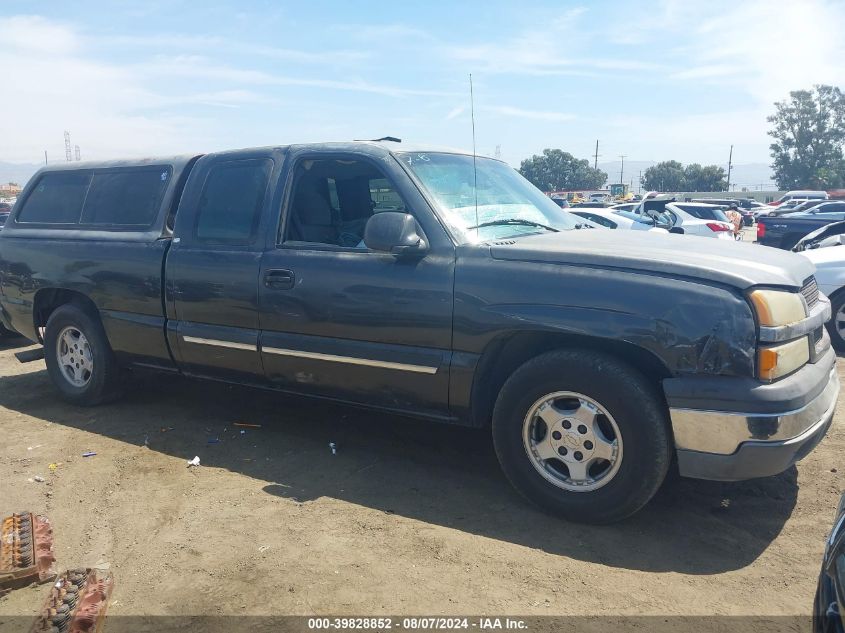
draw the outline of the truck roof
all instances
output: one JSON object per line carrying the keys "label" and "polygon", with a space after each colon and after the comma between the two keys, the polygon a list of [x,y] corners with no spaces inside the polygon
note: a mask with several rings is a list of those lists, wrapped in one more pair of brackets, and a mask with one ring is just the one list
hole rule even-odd
{"label": "truck roof", "polygon": [[[294,148],[299,150],[316,149],[330,149],[338,151],[354,151],[366,147],[378,148],[393,153],[417,152],[422,153],[446,153],[472,156],[472,152],[464,149],[442,146],[374,140],[360,140],[355,141],[327,142],[261,146],[223,150],[214,152],[130,158],[97,161],[65,162],[57,162],[41,167],[34,177],[41,173],[64,170],[101,169],[161,164],[169,164],[179,171],[193,159],[208,154],[221,155],[264,150],[286,150]],[[500,160],[477,152],[476,157]]]}
{"label": "truck roof", "polygon": [[40,168],[32,178],[43,172],[48,172],[67,170],[101,169],[106,168],[134,167],[148,165],[168,164],[178,169],[182,168],[195,158],[203,154],[182,154],[180,155],[121,159],[98,161],[82,161],[58,162],[46,165]]}

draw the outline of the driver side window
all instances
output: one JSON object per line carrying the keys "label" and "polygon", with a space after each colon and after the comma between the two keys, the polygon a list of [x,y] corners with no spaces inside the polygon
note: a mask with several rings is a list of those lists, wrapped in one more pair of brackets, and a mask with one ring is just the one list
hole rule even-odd
{"label": "driver side window", "polygon": [[358,160],[327,159],[323,160],[301,160],[295,169],[293,188],[288,205],[288,214],[283,242],[309,243],[366,250],[363,240],[366,223],[375,213],[386,211],[407,212],[404,202],[392,184],[379,169],[367,162]]}

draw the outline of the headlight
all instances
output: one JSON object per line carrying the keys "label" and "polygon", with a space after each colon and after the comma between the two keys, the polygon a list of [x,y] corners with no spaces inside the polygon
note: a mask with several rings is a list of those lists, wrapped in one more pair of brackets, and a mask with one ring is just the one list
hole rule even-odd
{"label": "headlight", "polygon": [[805,319],[807,316],[803,301],[798,293],[782,291],[761,289],[752,291],[749,295],[751,302],[754,307],[760,326],[775,327],[789,325]]}
{"label": "headlight", "polygon": [[773,381],[794,371],[809,361],[809,339],[805,336],[791,342],[769,346],[760,346],[758,353],[758,377],[762,380]]}

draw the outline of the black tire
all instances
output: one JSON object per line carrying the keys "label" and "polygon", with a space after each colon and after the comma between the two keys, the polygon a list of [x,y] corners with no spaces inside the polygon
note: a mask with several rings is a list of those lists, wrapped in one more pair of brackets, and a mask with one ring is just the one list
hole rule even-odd
{"label": "black tire", "polygon": [[[543,509],[572,521],[599,524],[619,521],[637,512],[653,497],[665,479],[672,458],[672,440],[665,407],[655,386],[634,368],[610,355],[583,350],[559,350],[546,353],[527,362],[513,373],[502,388],[494,408],[492,429],[495,449],[503,470],[514,487],[528,499]],[[590,491],[572,491],[559,487],[540,475],[523,442],[523,425],[531,407],[546,395],[560,391],[577,392],[594,400],[613,417],[621,435],[624,449],[618,469],[605,485]]]}
{"label": "black tire", "polygon": [[826,324],[827,329],[830,337],[832,346],[838,351],[845,352],[845,341],[837,329],[836,323],[837,315],[839,311],[845,303],[845,290],[841,290],[830,297],[831,305],[832,317]]}
{"label": "black tire", "polygon": [[[92,406],[112,400],[122,395],[121,371],[107,338],[99,317],[84,307],[74,304],[65,304],[56,309],[50,316],[47,323],[44,337],[45,359],[50,378],[65,400],[73,404],[84,406]],[[86,384],[82,386],[75,386],[59,363],[59,336],[67,328],[74,328],[83,334],[87,340],[92,364]]]}

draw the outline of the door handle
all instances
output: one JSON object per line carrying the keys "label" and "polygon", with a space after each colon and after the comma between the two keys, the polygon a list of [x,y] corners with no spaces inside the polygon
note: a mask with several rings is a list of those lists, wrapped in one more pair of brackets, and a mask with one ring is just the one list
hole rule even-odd
{"label": "door handle", "polygon": [[269,288],[280,289],[290,289],[294,287],[295,277],[293,271],[285,269],[272,269],[266,271],[264,275],[264,285]]}

